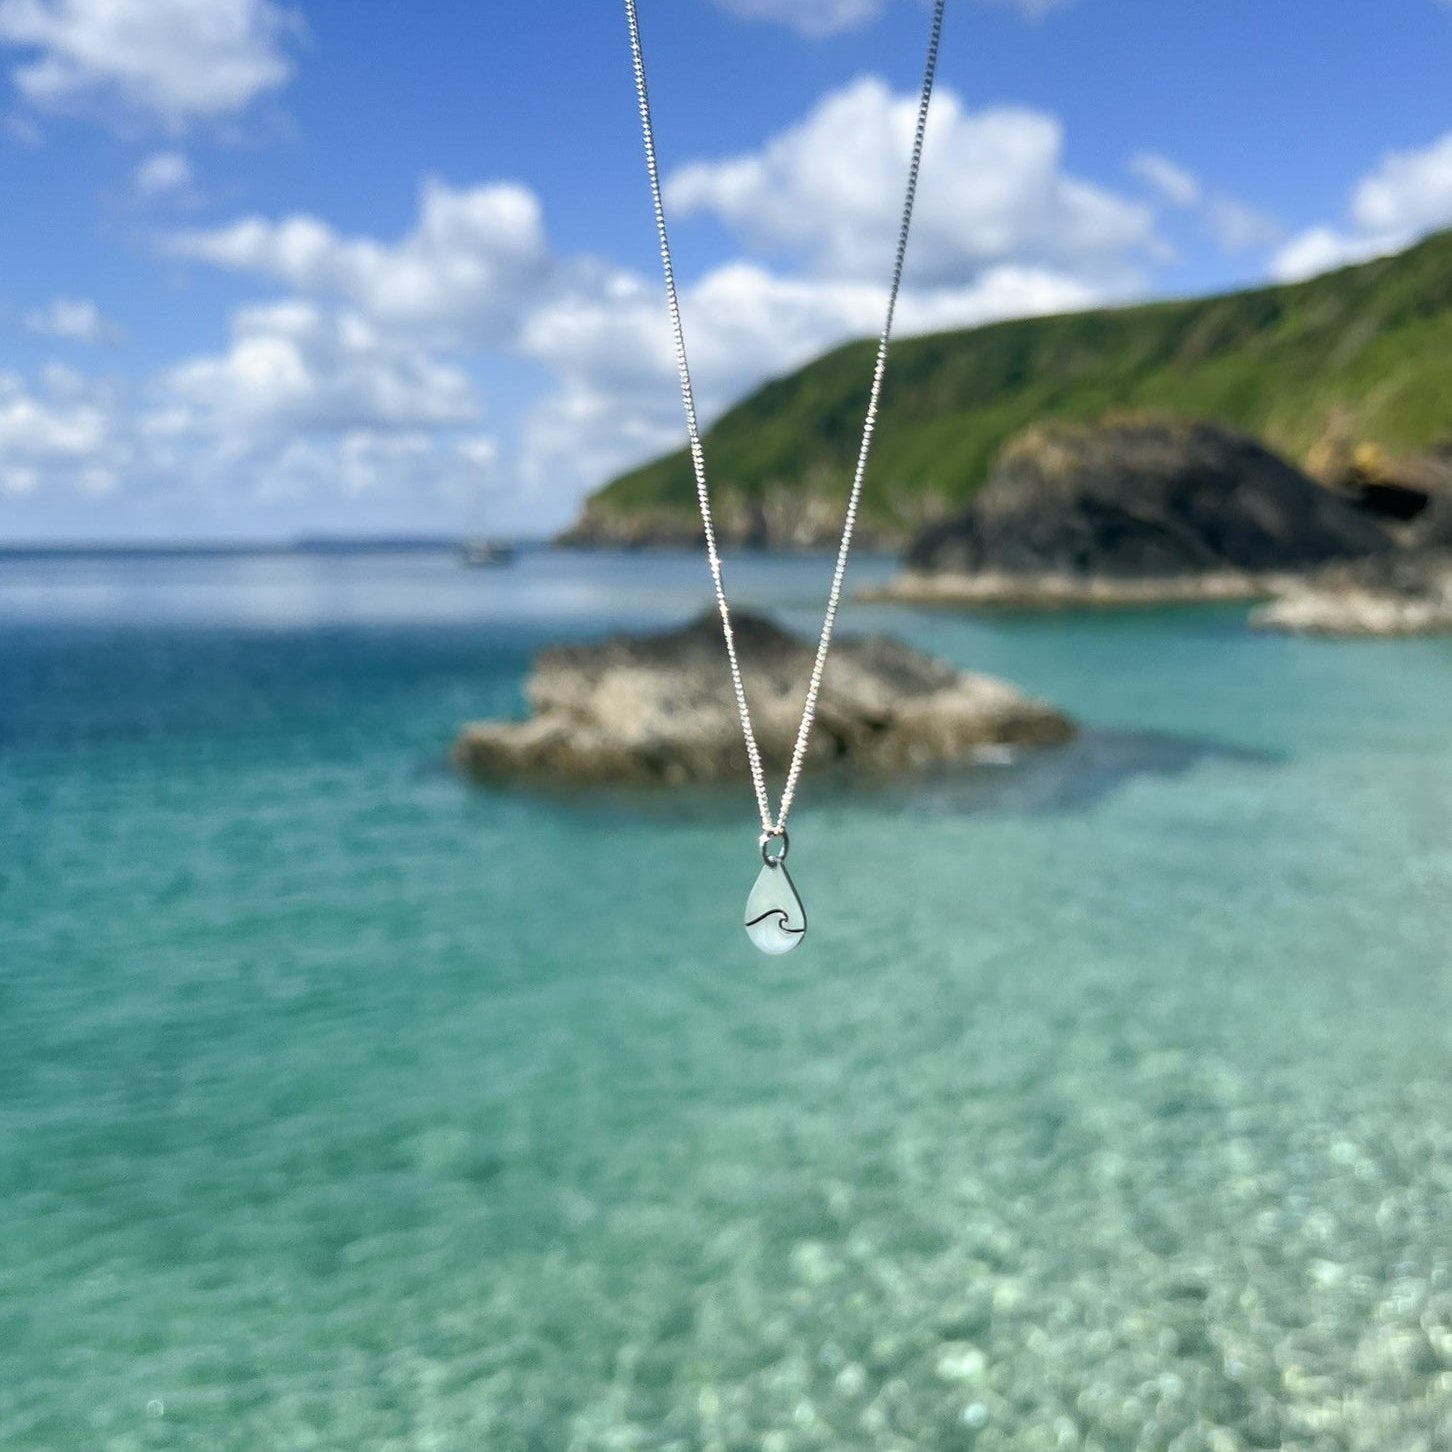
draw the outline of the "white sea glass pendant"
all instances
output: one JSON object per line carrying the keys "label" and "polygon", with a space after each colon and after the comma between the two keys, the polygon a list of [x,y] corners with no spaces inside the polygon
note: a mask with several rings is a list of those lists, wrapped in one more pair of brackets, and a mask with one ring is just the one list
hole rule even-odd
{"label": "white sea glass pendant", "polygon": [[763,953],[777,955],[792,951],[804,938],[807,924],[803,906],[782,861],[765,860],[748,897],[745,910],[745,929],[753,944]]}

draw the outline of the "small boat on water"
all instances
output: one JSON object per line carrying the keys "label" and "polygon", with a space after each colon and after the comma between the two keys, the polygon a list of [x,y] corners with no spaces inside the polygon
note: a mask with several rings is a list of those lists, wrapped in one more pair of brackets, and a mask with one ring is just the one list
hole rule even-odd
{"label": "small boat on water", "polygon": [[504,565],[513,561],[517,553],[516,547],[512,542],[494,537],[475,536],[467,538],[460,543],[459,550],[461,562],[465,567],[480,567]]}

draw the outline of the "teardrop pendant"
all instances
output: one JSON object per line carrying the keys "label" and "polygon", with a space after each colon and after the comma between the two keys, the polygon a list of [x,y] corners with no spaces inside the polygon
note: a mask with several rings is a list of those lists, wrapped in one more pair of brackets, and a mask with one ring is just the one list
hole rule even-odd
{"label": "teardrop pendant", "polygon": [[765,860],[748,897],[745,910],[745,928],[753,944],[764,953],[775,956],[791,951],[803,940],[807,925],[803,906],[783,862],[778,860]]}

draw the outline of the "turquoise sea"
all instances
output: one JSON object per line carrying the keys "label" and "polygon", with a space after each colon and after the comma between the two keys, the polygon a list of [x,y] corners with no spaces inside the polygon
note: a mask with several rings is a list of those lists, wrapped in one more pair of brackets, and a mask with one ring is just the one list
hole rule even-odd
{"label": "turquoise sea", "polygon": [[[793,822],[792,868],[813,925],[799,953],[760,958],[739,929],[757,850],[750,792],[552,796],[463,785],[445,764],[450,737],[466,718],[518,710],[530,652],[553,641],[685,619],[708,599],[697,557],[528,554],[509,570],[463,571],[442,551],[392,554],[0,560],[0,1448],[7,1452],[593,1452],[597,1449],[908,1449],[1432,1452],[1452,1447],[1452,640],[1335,644],[1250,634],[1238,609],[973,617],[851,606],[843,629],[889,629],[958,663],[999,673],[1065,706],[1088,728],[1074,747],[889,790],[807,784]],[[824,560],[735,561],[734,591],[812,633],[829,569]],[[864,560],[854,583],[883,577],[890,562]]]}

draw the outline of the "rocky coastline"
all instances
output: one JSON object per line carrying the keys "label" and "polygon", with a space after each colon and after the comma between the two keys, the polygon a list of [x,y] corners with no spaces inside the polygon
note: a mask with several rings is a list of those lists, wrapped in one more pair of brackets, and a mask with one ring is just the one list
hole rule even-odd
{"label": "rocky coastline", "polygon": [[[729,493],[714,501],[714,522],[718,541],[724,548],[784,552],[812,552],[835,548],[840,538],[846,483],[838,480],[835,489],[777,487],[749,500]],[[693,495],[687,494],[678,508],[624,509],[597,497],[587,501],[578,519],[554,539],[555,545],[568,548],[633,550],[699,548],[704,544],[703,530]],[[894,552],[905,547],[920,520],[895,529],[875,520],[861,520],[853,536],[858,548]]]}
{"label": "rocky coastline", "polygon": [[1452,631],[1452,553],[1410,554],[1329,568],[1291,586],[1275,600],[1252,612],[1250,623],[1258,629],[1327,636],[1364,637],[1408,636]]}
{"label": "rocky coastline", "polygon": [[1452,454],[1445,448],[1384,471],[1376,488],[1399,490],[1394,497],[1404,502],[1409,495],[1420,499],[1409,519],[1394,528],[1397,549],[1361,560],[1332,565],[1287,585],[1273,601],[1252,612],[1250,624],[1259,629],[1337,637],[1408,636],[1452,631]]}
{"label": "rocky coastline", "polygon": [[[613,637],[600,643],[552,647],[538,654],[525,689],[531,712],[525,720],[485,720],[463,727],[452,756],[458,768],[480,779],[570,785],[709,783],[746,776],[747,764],[734,702],[726,683],[724,647],[719,619],[713,611],[674,631]],[[1076,728],[1065,714],[995,678],[962,671],[885,637],[841,638],[828,661],[807,761],[810,769],[843,762],[869,774],[886,775],[971,759],[986,749],[1054,744],[1071,738]],[[762,759],[769,770],[781,771],[789,762],[815,647],[762,616],[739,611],[732,619]]]}
{"label": "rocky coastline", "polygon": [[966,573],[905,569],[885,584],[857,591],[856,599],[871,602],[966,608],[1056,609],[1250,602],[1271,599],[1293,586],[1297,577],[1289,574],[1252,574],[1230,571],[1210,571],[1196,574],[1125,577],[1056,571],[1030,572],[983,571]]}
{"label": "rocky coastline", "polygon": [[1389,555],[1396,547],[1380,526],[1254,440],[1213,423],[1134,415],[1095,424],[1051,424],[1030,429],[1005,445],[980,495],[967,510],[923,531],[906,550],[904,571],[873,596],[917,604],[1038,606],[1117,605],[1249,600],[1271,597],[1327,562]]}
{"label": "rocky coastline", "polygon": [[[1249,602],[1256,628],[1333,635],[1404,635],[1452,629],[1452,443],[1394,459],[1363,446],[1325,464],[1320,483],[1254,439],[1214,423],[1150,414],[1119,414],[1091,423],[1051,423],[1028,428],[1001,448],[984,487],[966,510],[925,523],[905,544],[902,569],[888,583],[858,592],[861,599],[943,608],[1062,609]],[[840,500],[816,487],[793,490],[780,487],[751,502],[730,498],[718,518],[720,540],[727,547],[810,550],[833,546],[840,526]],[[563,541],[579,546],[700,548],[700,521],[688,511],[633,513],[593,500]],[[896,548],[901,537],[877,527],[857,534],[865,547]]]}

